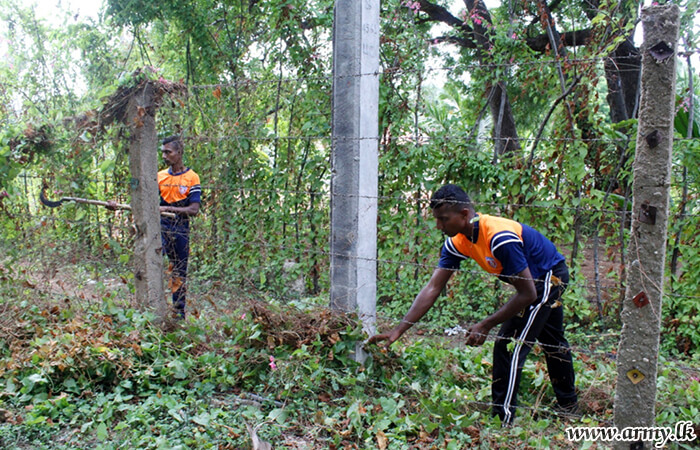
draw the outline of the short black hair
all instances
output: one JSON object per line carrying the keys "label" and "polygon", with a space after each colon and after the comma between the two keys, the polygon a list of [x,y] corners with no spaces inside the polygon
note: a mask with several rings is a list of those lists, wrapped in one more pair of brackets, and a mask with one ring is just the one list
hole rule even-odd
{"label": "short black hair", "polygon": [[465,208],[472,210],[474,209],[472,201],[462,188],[453,184],[446,184],[436,191],[432,196],[430,202],[430,208],[433,209],[439,208],[446,205],[452,209],[457,210],[461,210]]}
{"label": "short black hair", "polygon": [[182,153],[184,149],[184,145],[182,140],[180,136],[178,135],[173,135],[163,139],[162,144],[162,145],[171,144],[174,148],[176,150]]}

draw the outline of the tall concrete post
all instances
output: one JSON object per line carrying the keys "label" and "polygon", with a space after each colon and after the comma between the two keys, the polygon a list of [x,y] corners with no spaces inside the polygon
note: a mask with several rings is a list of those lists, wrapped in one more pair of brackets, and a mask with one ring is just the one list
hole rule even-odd
{"label": "tall concrete post", "polygon": [[155,90],[152,82],[146,82],[134,90],[134,94],[128,103],[126,121],[130,131],[129,147],[131,202],[133,218],[136,229],[134,248],[134,267],[136,298],[139,305],[153,309],[160,319],[166,319],[168,310],[163,285],[163,264],[159,207],[159,190],[157,180],[158,147],[155,123],[156,106],[155,101]]}
{"label": "tall concrete post", "polygon": [[[378,172],[379,19],[379,0],[337,0],[335,7],[333,57],[331,216],[331,309],[349,312],[358,312],[366,332],[372,336],[376,330],[376,259]],[[365,359],[361,352],[357,356],[358,361]]]}
{"label": "tall concrete post", "polygon": [[[626,291],[622,314],[622,328],[617,361],[617,379],[614,409],[614,421],[619,430],[629,427],[656,427],[655,415],[656,385],[668,220],[671,173],[671,161],[675,96],[676,58],[679,24],[679,8],[674,4],[643,8],[641,15],[644,33],[642,51],[641,93],[634,167],[632,223]],[[651,442],[616,442],[616,449],[652,448]]]}

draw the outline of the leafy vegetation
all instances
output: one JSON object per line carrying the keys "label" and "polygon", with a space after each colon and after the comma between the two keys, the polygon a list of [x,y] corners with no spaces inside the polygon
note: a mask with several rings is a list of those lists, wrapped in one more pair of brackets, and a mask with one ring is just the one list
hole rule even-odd
{"label": "leafy vegetation", "polygon": [[[166,334],[149,324],[150,317],[110,297],[85,307],[67,302],[59,306],[36,296],[34,301],[4,306],[3,334],[13,337],[0,346],[0,375],[4,384],[0,400],[0,444],[6,448],[245,448],[251,442],[245,425],[258,426],[258,437],[280,446],[303,448],[406,448],[410,446],[447,448],[542,447],[574,448],[565,438],[564,427],[574,424],[595,426],[607,423],[611,414],[615,362],[605,355],[615,340],[594,339],[588,347],[596,355],[579,354],[575,360],[584,416],[581,420],[553,414],[543,354],[529,358],[523,377],[521,417],[514,428],[503,430],[487,411],[490,398],[490,345],[465,349],[462,340],[442,337],[424,328],[386,354],[373,347],[370,361],[363,367],[348,357],[362,335],[351,318],[336,316],[310,299],[303,310],[253,298],[233,300],[227,292],[217,307],[226,314],[209,315],[210,320],[190,318],[184,326]],[[675,362],[662,360],[659,379],[659,424],[668,425],[680,420],[696,420],[700,401],[700,383]],[[6,279],[2,285],[3,296],[18,288]]]}
{"label": "leafy vegetation", "polygon": [[[109,0],[100,19],[84,20],[65,14],[59,27],[38,19],[35,11],[14,0],[0,0],[0,51],[8,63],[0,66],[0,313],[0,443],[4,447],[43,448],[239,448],[251,441],[244,425],[258,426],[261,438],[286,446],[383,448],[420,447],[566,447],[563,430],[569,421],[548,411],[552,397],[540,356],[528,359],[521,394],[522,409],[516,428],[502,431],[483,409],[489,400],[490,346],[466,349],[457,338],[445,338],[443,329],[482,318],[506,298],[507,289],[468,265],[415,332],[386,355],[373,348],[371,363],[362,368],[347,358],[360,336],[355,326],[323,310],[328,290],[330,108],[333,1],[320,0],[161,2]],[[509,215],[545,232],[566,255],[574,276],[564,299],[585,416],[575,424],[604,424],[610,422],[619,306],[624,288],[638,86],[639,51],[632,37],[638,18],[637,3],[626,1],[556,2],[508,2],[489,9],[480,2],[381,1],[380,166],[378,233],[378,306],[381,327],[401,316],[434,267],[441,239],[426,204],[431,191],[446,181],[465,185],[483,212]],[[52,211],[40,208],[35,199],[43,186],[51,197],[70,195],[129,203],[128,132],[116,122],[107,124],[113,94],[132,87],[141,77],[186,87],[187,94],[165,97],[157,112],[159,134],[181,133],[186,139],[185,162],[200,174],[204,190],[202,214],[194,220],[189,290],[191,317],[183,327],[162,334],[132,299],[132,229],[129,215],[70,203]],[[679,63],[670,221],[657,416],[659,425],[681,420],[700,422],[698,384],[700,243],[697,238],[700,192],[697,75],[697,0],[682,1],[681,51],[692,55]],[[549,35],[563,43],[553,53]]]}

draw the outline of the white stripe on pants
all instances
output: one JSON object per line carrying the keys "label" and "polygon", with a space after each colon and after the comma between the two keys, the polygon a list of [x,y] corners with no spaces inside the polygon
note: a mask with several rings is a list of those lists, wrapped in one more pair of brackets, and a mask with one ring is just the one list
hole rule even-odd
{"label": "white stripe on pants", "polygon": [[512,356],[509,375],[509,379],[506,397],[503,405],[505,416],[505,423],[509,423],[512,416],[511,407],[511,403],[515,388],[517,376],[520,350],[525,339],[537,314],[543,305],[547,303],[550,292],[552,271],[550,270],[546,275],[544,281],[544,290],[542,300],[538,303],[530,314],[527,322],[516,341],[516,344]]}

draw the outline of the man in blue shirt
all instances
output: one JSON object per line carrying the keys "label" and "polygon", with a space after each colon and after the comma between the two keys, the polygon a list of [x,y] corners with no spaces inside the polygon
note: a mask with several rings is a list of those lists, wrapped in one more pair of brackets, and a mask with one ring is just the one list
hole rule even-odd
{"label": "man in blue shirt", "polygon": [[[454,272],[459,268],[462,260],[473,259],[486,271],[515,287],[516,293],[492,315],[469,327],[467,334],[467,345],[482,345],[493,327],[501,325],[494,347],[492,382],[493,414],[499,416],[504,425],[511,425],[514,418],[518,387],[525,359],[536,339],[544,349],[549,374],[560,410],[573,413],[577,408],[577,396],[574,383],[575,378],[569,345],[564,336],[561,296],[569,281],[569,274],[564,258],[557,250],[553,243],[533,228],[508,219],[476,213],[469,197],[459,186],[447,184],[433,194],[430,205],[439,230],[448,236],[442,248],[439,264],[428,283],[417,296],[403,320],[392,331],[371,337],[367,343],[386,341],[387,348],[430,309]],[[512,353],[507,347],[510,341],[515,343]]]}

